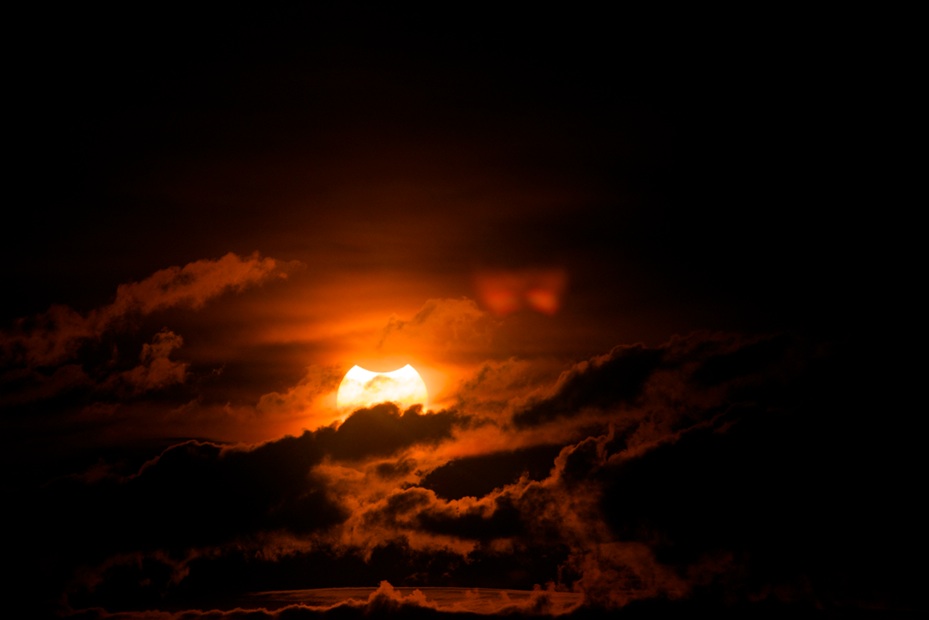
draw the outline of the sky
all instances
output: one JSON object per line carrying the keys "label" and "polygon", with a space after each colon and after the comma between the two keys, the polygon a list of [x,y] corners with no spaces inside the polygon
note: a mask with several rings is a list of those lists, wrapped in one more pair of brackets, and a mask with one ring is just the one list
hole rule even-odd
{"label": "sky", "polygon": [[[0,278],[0,448],[9,552],[2,604],[41,617],[135,619],[393,617],[670,617],[695,614],[914,613],[925,607],[914,563],[925,549],[914,388],[912,284],[900,286],[909,261],[907,234],[895,235],[874,153],[876,130],[858,88],[881,60],[862,41],[832,34],[833,21],[744,18],[744,31],[723,30],[709,14],[645,31],[634,17],[583,12],[376,9],[351,4],[338,8],[156,12],[74,9],[51,15],[21,12],[9,81],[7,200]],[[385,373],[408,364],[420,372],[428,402],[339,407],[337,387],[352,366]]]}

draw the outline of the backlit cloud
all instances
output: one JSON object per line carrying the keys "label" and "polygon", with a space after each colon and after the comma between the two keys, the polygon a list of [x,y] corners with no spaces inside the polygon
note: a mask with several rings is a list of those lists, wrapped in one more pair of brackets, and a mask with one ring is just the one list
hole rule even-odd
{"label": "backlit cloud", "polygon": [[183,338],[167,330],[163,330],[157,334],[152,342],[143,345],[139,365],[109,378],[109,384],[125,384],[131,392],[136,394],[151,390],[162,388],[177,383],[183,383],[186,378],[188,364],[170,359],[171,352],[183,345]]}
{"label": "backlit cloud", "polygon": [[246,258],[230,253],[218,259],[196,261],[181,267],[172,267],[158,271],[141,281],[118,286],[114,301],[107,305],[94,309],[83,315],[66,306],[56,305],[40,316],[19,320],[13,330],[0,333],[0,351],[5,361],[32,367],[45,367],[73,359],[84,342],[96,339],[125,320],[173,307],[199,308],[208,300],[228,291],[238,291],[269,279],[286,277],[289,266],[270,258],[263,258],[256,254]]}
{"label": "backlit cloud", "polygon": [[480,309],[473,300],[463,298],[459,299],[435,299],[427,301],[420,310],[409,321],[393,317],[384,329],[378,347],[386,356],[411,352],[418,353],[427,348],[435,358],[455,361],[486,354],[491,345],[496,325],[495,321]]}

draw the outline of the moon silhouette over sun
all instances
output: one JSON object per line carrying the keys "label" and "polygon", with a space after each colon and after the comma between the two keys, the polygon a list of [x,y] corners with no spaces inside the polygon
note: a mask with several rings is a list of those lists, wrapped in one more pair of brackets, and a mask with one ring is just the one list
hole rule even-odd
{"label": "moon silhouette over sun", "polygon": [[373,372],[355,365],[346,373],[339,386],[336,397],[337,407],[341,409],[357,409],[388,401],[396,403],[403,409],[416,404],[426,405],[428,397],[427,388],[421,376],[410,364],[390,372]]}

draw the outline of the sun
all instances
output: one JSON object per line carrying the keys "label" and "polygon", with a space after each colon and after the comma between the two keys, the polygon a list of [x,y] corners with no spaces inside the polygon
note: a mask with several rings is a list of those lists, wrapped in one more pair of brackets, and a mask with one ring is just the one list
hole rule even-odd
{"label": "sun", "polygon": [[403,410],[415,404],[427,405],[428,393],[425,383],[419,373],[409,363],[404,367],[388,372],[373,372],[355,365],[346,373],[339,386],[336,397],[337,407],[342,410],[369,407],[375,404],[388,401],[396,403]]}

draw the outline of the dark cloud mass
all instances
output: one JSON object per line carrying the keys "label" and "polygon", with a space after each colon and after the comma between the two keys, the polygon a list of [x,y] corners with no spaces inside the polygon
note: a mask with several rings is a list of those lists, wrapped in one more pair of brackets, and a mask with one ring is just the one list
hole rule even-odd
{"label": "dark cloud mass", "polygon": [[[0,489],[5,537],[0,617],[136,620],[351,618],[707,618],[924,616],[925,524],[918,333],[913,227],[891,216],[897,204],[883,171],[886,101],[896,101],[889,77],[874,89],[873,74],[892,71],[868,30],[846,14],[748,10],[664,16],[657,24],[615,11],[572,7],[402,8],[339,3],[338,7],[100,9],[20,8],[9,19],[8,194],[0,287]],[[410,364],[429,392],[420,405],[346,403],[339,383],[353,365],[383,373]]]}
{"label": "dark cloud mass", "polygon": [[[578,372],[601,375],[588,385],[606,385],[630,349],[622,348],[567,370],[548,400],[573,404],[556,419],[539,421],[560,426],[564,442],[456,459],[430,468],[422,459],[480,429],[464,413],[405,411],[388,404],[356,411],[341,424],[252,446],[190,441],[171,446],[129,473],[102,463],[79,474],[47,482],[14,505],[15,523],[48,523],[23,560],[44,588],[61,589],[72,609],[100,606],[115,610],[210,608],[233,592],[355,586],[386,580],[397,586],[531,589],[534,585],[581,593],[588,610],[625,606],[644,614],[697,609],[712,602],[732,611],[757,605],[786,613],[799,608],[913,607],[916,579],[908,564],[918,511],[915,489],[908,486],[910,457],[879,448],[889,438],[880,416],[864,418],[861,397],[844,396],[840,388],[860,373],[834,354],[785,336],[751,339],[705,334],[676,339],[658,348],[634,348],[650,369],[636,376],[636,399],[605,399],[596,389],[576,390]],[[292,614],[339,615],[350,610],[294,608]],[[427,601],[402,600],[417,613],[433,614]],[[525,431],[504,426],[498,431],[516,438]],[[880,538],[861,536],[873,527]],[[685,402],[668,400],[675,391]]]}
{"label": "dark cloud mass", "polygon": [[625,402],[632,402],[640,394],[646,380],[661,361],[661,352],[647,350],[640,346],[620,347],[604,358],[583,363],[579,368],[568,371],[561,377],[556,396],[548,398],[514,416],[514,421],[519,427],[542,423],[560,416],[575,414],[580,406],[591,406],[601,408],[615,406]]}
{"label": "dark cloud mass", "polygon": [[359,459],[379,455],[389,455],[415,443],[426,442],[436,443],[450,438],[454,423],[462,421],[462,417],[450,411],[421,413],[421,409],[412,408],[399,415],[395,405],[382,404],[371,408],[358,410],[346,419],[333,434],[329,450],[335,459]]}
{"label": "dark cloud mass", "polygon": [[422,486],[431,489],[440,497],[447,499],[459,499],[465,496],[483,496],[495,489],[514,482],[524,475],[533,480],[540,480],[548,476],[553,465],[554,458],[560,451],[563,446],[555,444],[534,446],[522,449],[461,458],[453,460],[431,471],[421,481]]}

